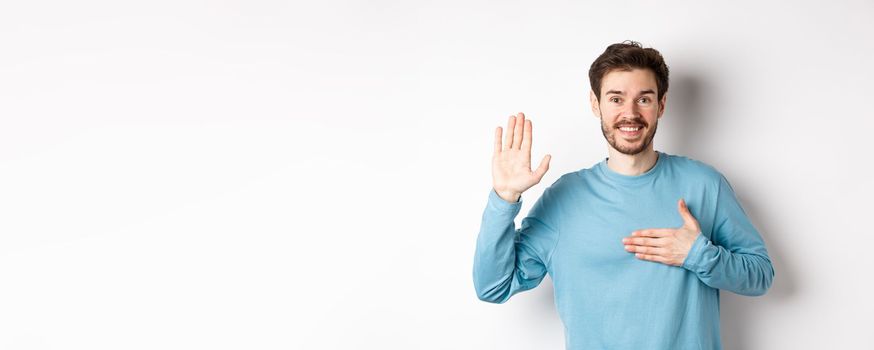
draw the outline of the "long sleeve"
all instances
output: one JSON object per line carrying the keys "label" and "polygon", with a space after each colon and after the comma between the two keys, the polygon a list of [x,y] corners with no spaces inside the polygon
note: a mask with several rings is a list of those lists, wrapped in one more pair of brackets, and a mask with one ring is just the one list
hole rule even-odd
{"label": "long sleeve", "polygon": [[473,280],[477,295],[480,300],[495,303],[503,303],[516,293],[534,288],[541,282],[547,272],[548,261],[557,241],[558,233],[549,217],[550,199],[548,187],[521,223],[520,228],[516,230],[514,219],[520,210],[522,201],[511,203],[499,197],[493,188],[489,193],[487,205],[483,213],[481,225],[477,240],[473,269]]}
{"label": "long sleeve", "polygon": [[721,175],[717,193],[712,240],[700,233],[682,266],[695,273],[703,283],[711,287],[730,291],[740,295],[753,296],[763,295],[770,288],[775,273],[763,240],[759,233],[750,221],[739,203],[733,190],[725,177]]}

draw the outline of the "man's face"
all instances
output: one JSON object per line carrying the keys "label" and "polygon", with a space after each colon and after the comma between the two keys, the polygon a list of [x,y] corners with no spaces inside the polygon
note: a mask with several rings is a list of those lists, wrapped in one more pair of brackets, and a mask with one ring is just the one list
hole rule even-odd
{"label": "man's face", "polygon": [[633,155],[640,153],[650,147],[656,131],[659,118],[663,114],[666,98],[666,94],[657,102],[657,85],[654,73],[648,69],[633,69],[629,71],[614,70],[607,73],[602,79],[600,100],[596,99],[594,92],[590,92],[590,98],[594,114],[601,119],[602,133],[611,147],[624,154]]}

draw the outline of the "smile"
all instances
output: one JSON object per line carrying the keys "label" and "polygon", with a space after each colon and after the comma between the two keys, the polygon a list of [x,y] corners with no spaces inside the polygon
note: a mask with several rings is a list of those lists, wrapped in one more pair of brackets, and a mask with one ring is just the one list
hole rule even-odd
{"label": "smile", "polygon": [[635,126],[621,126],[617,128],[620,130],[620,134],[627,138],[635,138],[641,135],[642,133],[642,126],[639,125]]}

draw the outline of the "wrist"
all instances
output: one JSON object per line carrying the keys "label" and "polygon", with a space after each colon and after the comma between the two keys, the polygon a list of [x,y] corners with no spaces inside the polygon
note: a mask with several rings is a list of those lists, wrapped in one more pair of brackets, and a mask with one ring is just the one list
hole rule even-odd
{"label": "wrist", "polygon": [[696,237],[681,266],[692,271],[696,271],[699,267],[699,260],[701,260],[702,250],[706,249],[708,245],[712,245],[710,241],[703,233],[699,233]]}
{"label": "wrist", "polygon": [[496,190],[495,192],[504,200],[511,203],[515,203],[518,202],[521,196],[521,193],[516,192],[512,191],[500,191]]}

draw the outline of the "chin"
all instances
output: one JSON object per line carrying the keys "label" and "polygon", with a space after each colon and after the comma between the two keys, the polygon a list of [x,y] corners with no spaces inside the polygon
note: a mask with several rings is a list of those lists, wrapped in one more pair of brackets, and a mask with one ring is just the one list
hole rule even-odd
{"label": "chin", "polygon": [[648,148],[641,143],[636,143],[632,144],[620,144],[619,147],[612,147],[620,153],[633,156],[643,152]]}

